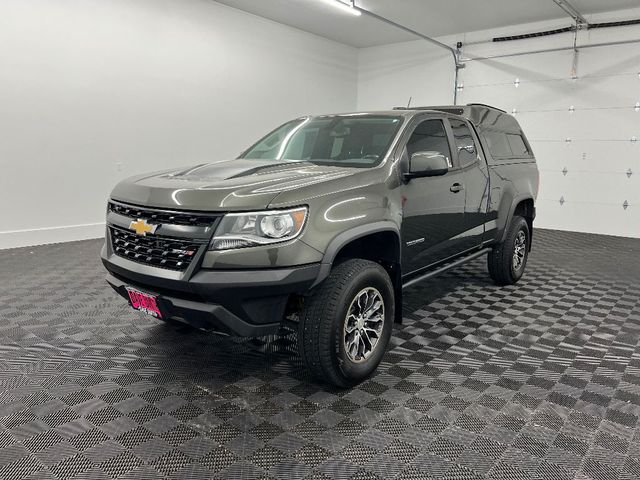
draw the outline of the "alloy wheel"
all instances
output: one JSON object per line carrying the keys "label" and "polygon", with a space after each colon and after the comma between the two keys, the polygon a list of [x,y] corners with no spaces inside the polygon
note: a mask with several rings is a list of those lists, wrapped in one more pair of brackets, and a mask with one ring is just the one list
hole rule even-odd
{"label": "alloy wheel", "polygon": [[526,235],[524,231],[520,230],[517,235],[515,241],[513,257],[513,267],[514,271],[518,271],[524,263],[526,252]]}
{"label": "alloy wheel", "polygon": [[385,307],[383,297],[377,289],[372,287],[367,287],[359,292],[352,301],[349,307],[344,324],[344,348],[347,355],[350,360],[357,363],[364,361],[369,358],[378,345],[384,326]]}

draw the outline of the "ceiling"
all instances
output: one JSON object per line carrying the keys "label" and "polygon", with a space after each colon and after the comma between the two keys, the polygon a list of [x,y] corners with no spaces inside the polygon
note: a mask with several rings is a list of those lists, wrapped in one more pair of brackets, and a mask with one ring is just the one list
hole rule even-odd
{"label": "ceiling", "polygon": [[[569,18],[553,0],[356,0],[357,5],[429,36],[435,37],[452,34],[482,30],[532,22]],[[216,0],[221,3],[355,47],[365,47],[414,40],[415,37],[367,16],[357,17],[344,13],[321,0]],[[627,8],[640,7],[640,0],[570,0],[571,4],[584,16]]]}

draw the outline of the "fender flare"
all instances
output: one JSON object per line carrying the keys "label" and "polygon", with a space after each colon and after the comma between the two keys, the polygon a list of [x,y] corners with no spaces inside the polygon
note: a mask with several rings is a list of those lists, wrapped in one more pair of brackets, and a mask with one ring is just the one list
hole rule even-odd
{"label": "fender flare", "polygon": [[[397,234],[399,241],[399,245],[401,245],[400,239],[401,239],[400,231],[396,223],[386,220],[357,226],[342,232],[332,239],[325,251],[317,278],[311,288],[313,288],[327,278],[331,270],[334,261],[339,251],[346,245],[352,241],[366,236],[372,234],[383,232],[391,232]],[[400,257],[400,252],[397,253]]]}
{"label": "fender flare", "polygon": [[512,220],[515,213],[515,210],[520,203],[527,200],[532,200],[534,203],[534,219],[535,217],[535,201],[533,197],[529,194],[522,194],[514,198],[509,209],[509,213],[506,219],[501,236],[501,242],[505,241],[508,231],[509,226]]}

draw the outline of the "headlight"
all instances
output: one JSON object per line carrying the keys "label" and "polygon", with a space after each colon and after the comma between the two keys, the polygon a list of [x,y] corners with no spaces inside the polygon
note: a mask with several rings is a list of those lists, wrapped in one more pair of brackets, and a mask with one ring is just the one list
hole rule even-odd
{"label": "headlight", "polygon": [[210,246],[210,250],[224,250],[264,245],[288,241],[298,236],[304,227],[307,215],[307,206],[293,209],[243,213],[233,213],[225,215],[216,230]]}

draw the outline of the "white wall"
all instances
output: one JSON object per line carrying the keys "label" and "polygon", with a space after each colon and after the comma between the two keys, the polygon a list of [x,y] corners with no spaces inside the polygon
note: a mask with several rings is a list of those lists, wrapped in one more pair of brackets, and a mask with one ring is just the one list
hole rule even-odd
{"label": "white wall", "polygon": [[[471,62],[461,71],[459,80],[464,86],[459,94],[459,103],[488,103],[510,111],[516,108],[516,115],[531,142],[542,172],[537,223],[539,227],[625,236],[640,237],[640,112],[633,107],[640,101],[640,44],[585,49],[578,54],[577,80],[572,80],[573,51],[568,51]],[[361,49],[359,56],[359,81],[358,108],[362,110],[404,105],[411,95],[414,99],[413,105],[448,104],[452,102],[453,62],[446,52],[437,50],[422,41]],[[481,56],[573,45],[573,34],[561,34],[542,38],[471,46],[463,48],[463,56]],[[440,39],[453,46],[457,40],[469,41],[484,40],[497,36],[545,30],[552,27],[569,25],[567,21],[525,25]],[[640,38],[640,26],[580,32],[579,44],[605,42]],[[597,16],[590,20],[605,21],[640,17],[640,9]],[[622,207],[625,199],[630,205],[626,210]],[[630,178],[625,174],[630,168],[633,173]],[[515,88],[516,78],[521,81]]]}
{"label": "white wall", "polygon": [[354,110],[356,105],[357,53],[355,49],[206,0],[1,0],[0,13],[0,248],[103,236],[105,203],[110,189],[120,179],[133,174],[234,156],[258,137],[285,120],[304,114]]}
{"label": "white wall", "polygon": [[[449,54],[421,41],[358,50],[205,0],[1,0],[0,9],[0,248],[102,236],[105,199],[117,180],[138,173],[233,156],[249,142],[282,121],[300,114],[388,108],[412,100],[412,105],[452,103],[453,65]],[[577,81],[570,80],[572,52],[549,53],[481,62],[468,62],[460,77],[460,103],[482,102],[517,111],[517,116],[531,140],[542,172],[537,226],[640,237],[640,113],[632,108],[640,99],[640,45],[584,49],[579,56]],[[571,34],[464,48],[464,55],[483,55],[572,44]],[[567,25],[565,20],[519,26],[440,39],[450,44]],[[640,26],[581,32],[579,43],[640,38]],[[592,18],[602,20],[640,17],[640,9]],[[626,199],[631,207],[621,208]]]}

